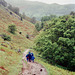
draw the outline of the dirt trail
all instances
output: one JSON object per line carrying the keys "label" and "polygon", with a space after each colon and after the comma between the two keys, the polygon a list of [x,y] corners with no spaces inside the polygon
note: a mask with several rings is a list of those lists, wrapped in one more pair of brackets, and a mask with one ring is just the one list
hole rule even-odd
{"label": "dirt trail", "polygon": [[22,63],[23,63],[22,74],[19,75],[48,75],[46,69],[40,64],[36,62],[32,63],[34,62],[29,62],[25,63],[24,61],[26,61],[26,58],[25,57],[29,50],[28,48],[23,54]]}

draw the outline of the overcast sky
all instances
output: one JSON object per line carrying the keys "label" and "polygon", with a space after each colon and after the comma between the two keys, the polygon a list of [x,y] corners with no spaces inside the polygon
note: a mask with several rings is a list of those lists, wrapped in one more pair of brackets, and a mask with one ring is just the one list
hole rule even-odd
{"label": "overcast sky", "polygon": [[[50,4],[54,3],[63,4],[75,4],[75,0],[27,0],[28,1],[37,1],[46,3]],[[25,0],[5,0],[5,1],[13,3],[12,2],[13,2],[16,3],[14,2],[18,2],[27,1]]]}
{"label": "overcast sky", "polygon": [[37,1],[47,3],[51,4],[52,3],[65,4],[75,4],[75,0],[29,0],[32,1]]}

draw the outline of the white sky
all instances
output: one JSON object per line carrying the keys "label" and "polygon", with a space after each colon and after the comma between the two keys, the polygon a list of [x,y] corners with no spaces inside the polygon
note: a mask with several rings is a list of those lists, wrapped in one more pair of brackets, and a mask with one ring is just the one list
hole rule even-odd
{"label": "white sky", "polygon": [[28,0],[31,1],[37,1],[46,3],[51,4],[52,3],[65,4],[75,4],[75,0]]}
{"label": "white sky", "polygon": [[75,0],[4,0],[10,3],[11,3],[15,2],[13,3],[17,2],[18,4],[18,2],[29,1],[37,1],[46,3],[50,4],[54,3],[63,4],[75,4]]}

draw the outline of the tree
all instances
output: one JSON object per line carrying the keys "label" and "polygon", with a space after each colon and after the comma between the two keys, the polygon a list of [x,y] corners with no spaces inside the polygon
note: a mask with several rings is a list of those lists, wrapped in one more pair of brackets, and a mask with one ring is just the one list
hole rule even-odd
{"label": "tree", "polygon": [[24,12],[23,12],[22,17],[24,20],[26,16]]}
{"label": "tree", "polygon": [[[56,19],[51,20],[49,25],[45,25],[44,29],[46,30],[44,31],[42,31],[40,35],[39,33],[39,36],[36,41],[36,45],[35,50],[39,51],[39,55],[40,53],[42,57],[43,58],[49,62],[50,63],[57,64],[62,66],[65,67],[70,70],[75,71],[74,66],[75,68],[75,44],[74,46],[75,42],[75,34],[74,36],[75,32],[75,21],[74,23],[75,17],[68,15],[69,16],[64,15],[66,16],[62,16]],[[67,17],[67,21],[66,19]]]}
{"label": "tree", "polygon": [[74,17],[75,13],[75,12],[72,11],[70,14],[71,15],[73,15]]}
{"label": "tree", "polygon": [[12,7],[12,5],[9,5],[8,8],[9,9],[18,15],[20,15],[19,10],[19,8],[17,7]]}
{"label": "tree", "polygon": [[48,21],[54,19],[52,18],[56,18],[56,15],[52,15],[48,16],[45,16],[41,18],[42,23],[44,21]]}
{"label": "tree", "polygon": [[13,24],[12,24],[8,26],[8,30],[10,33],[15,34],[16,28],[17,27]]}
{"label": "tree", "polygon": [[31,23],[35,24],[36,23],[36,19],[37,18],[33,17],[32,16]]}
{"label": "tree", "polygon": [[40,28],[39,23],[36,23],[35,26],[38,32],[39,30],[40,32]]}

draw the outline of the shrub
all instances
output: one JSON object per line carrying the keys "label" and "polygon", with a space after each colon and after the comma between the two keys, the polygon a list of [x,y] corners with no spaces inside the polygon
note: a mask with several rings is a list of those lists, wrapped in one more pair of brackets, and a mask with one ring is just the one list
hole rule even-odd
{"label": "shrub", "polygon": [[[39,36],[39,38],[37,38],[36,43],[35,49],[41,54],[42,58],[43,58],[49,62],[49,63],[53,63],[54,65],[54,63],[62,66],[65,67],[70,70],[75,71],[74,66],[75,68],[75,38],[74,40],[75,36],[74,34],[75,32],[75,21],[74,23],[75,17],[74,19],[71,15],[70,17],[68,16],[63,16],[57,19],[57,20],[55,19],[51,21],[49,25],[45,25],[44,29],[46,30],[42,32]],[[67,20],[65,19],[68,18]]]}
{"label": "shrub", "polygon": [[2,34],[2,37],[4,40],[11,41],[11,37],[5,34]]}
{"label": "shrub", "polygon": [[26,38],[29,38],[29,35],[27,33]]}
{"label": "shrub", "polygon": [[12,24],[8,26],[8,30],[10,33],[15,34],[16,28],[17,27],[13,24]]}

